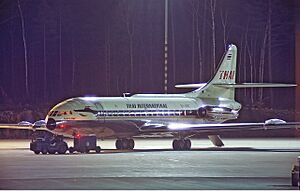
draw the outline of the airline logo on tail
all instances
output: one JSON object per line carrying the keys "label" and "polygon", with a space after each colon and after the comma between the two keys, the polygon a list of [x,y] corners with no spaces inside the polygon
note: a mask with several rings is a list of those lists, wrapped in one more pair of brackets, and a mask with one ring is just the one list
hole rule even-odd
{"label": "airline logo on tail", "polygon": [[219,72],[219,79],[228,80],[229,79],[230,80],[234,80],[235,78],[235,71],[230,70],[230,71],[225,70],[227,71],[222,70],[220,71]]}

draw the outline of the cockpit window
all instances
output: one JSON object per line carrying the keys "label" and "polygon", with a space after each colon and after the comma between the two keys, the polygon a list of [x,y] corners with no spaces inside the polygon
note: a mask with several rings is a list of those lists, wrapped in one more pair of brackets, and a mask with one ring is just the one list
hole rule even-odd
{"label": "cockpit window", "polygon": [[72,115],[73,114],[72,111],[53,111],[48,115],[51,116],[59,116],[68,115]]}
{"label": "cockpit window", "polygon": [[58,111],[54,111],[53,116],[57,116],[55,115],[59,112]]}

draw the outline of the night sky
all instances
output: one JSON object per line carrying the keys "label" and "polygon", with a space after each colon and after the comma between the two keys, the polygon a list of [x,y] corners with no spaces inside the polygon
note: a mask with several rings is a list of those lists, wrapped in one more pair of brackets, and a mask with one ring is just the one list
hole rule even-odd
{"label": "night sky", "polygon": [[[164,0],[18,0],[1,0],[0,8],[0,104],[4,104],[8,100],[14,103],[26,103],[37,104],[42,102],[55,103],[70,97],[89,95],[106,96],[121,96],[123,92],[140,93],[164,93]],[[297,10],[293,6],[293,0],[169,0],[169,48],[168,93],[183,92],[174,88],[174,84],[205,82],[211,77],[228,44],[235,43],[238,47],[238,82],[274,82],[295,83],[294,64],[294,14]],[[256,90],[251,98],[251,90],[246,91],[239,91],[237,100],[247,104],[262,102],[268,107],[290,109],[294,107],[294,90],[285,91],[281,89],[264,91],[262,100]],[[28,96],[26,90],[24,43],[27,51],[28,79]],[[213,43],[215,38],[215,64],[213,57],[214,53]],[[281,100],[287,100],[286,102],[277,104]]]}

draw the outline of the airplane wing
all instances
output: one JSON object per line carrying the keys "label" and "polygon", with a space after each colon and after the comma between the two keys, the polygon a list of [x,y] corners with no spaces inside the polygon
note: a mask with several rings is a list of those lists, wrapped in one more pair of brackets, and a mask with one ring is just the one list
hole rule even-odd
{"label": "airplane wing", "polygon": [[300,128],[300,122],[285,122],[281,121],[274,122],[267,120],[266,122],[256,123],[232,123],[210,124],[190,124],[172,123],[166,124],[152,123],[154,124],[149,123],[145,125],[144,125],[139,129],[143,132],[181,132],[206,133],[211,133],[213,134],[226,131],[230,131],[251,130],[260,130],[283,129],[296,129]]}
{"label": "airplane wing", "polygon": [[50,131],[44,126],[35,127],[33,124],[23,125],[25,124],[0,124],[0,129],[8,129],[23,130],[30,130],[35,131],[35,130]]}
{"label": "airplane wing", "polygon": [[[223,132],[236,132],[248,130],[262,130],[285,129],[296,129],[300,128],[300,122],[286,122],[282,120],[276,119],[272,119],[264,122],[258,123],[232,123],[210,124],[194,124],[171,122],[167,122],[147,120],[125,120],[114,124],[114,126],[109,127],[102,123],[98,121],[65,121],[60,123],[64,123],[67,128],[62,128],[60,132],[66,136],[71,135],[75,128],[83,133],[88,134],[95,134],[102,138],[115,138],[115,136],[110,132],[113,131],[130,135],[134,137],[138,137],[142,136],[147,137],[169,137],[177,134],[190,135],[202,134],[207,135],[217,135]],[[33,125],[4,124],[3,124],[0,124],[0,129],[23,129],[35,131],[35,130],[50,131],[44,126],[42,126],[34,129]]]}

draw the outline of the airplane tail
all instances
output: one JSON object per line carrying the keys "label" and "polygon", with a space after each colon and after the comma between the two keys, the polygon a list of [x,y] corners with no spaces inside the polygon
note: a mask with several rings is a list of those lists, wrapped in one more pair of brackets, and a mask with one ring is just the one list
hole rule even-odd
{"label": "airplane tail", "polygon": [[235,83],[236,81],[236,70],[237,52],[237,48],[235,45],[231,44],[228,49],[226,53],[225,53],[213,78],[207,83],[203,86],[203,85],[197,89],[192,92],[188,93],[188,96],[197,97],[201,97],[201,98],[205,97],[216,98],[222,97],[223,98],[234,100],[235,94],[235,88],[228,86]]}
{"label": "airplane tail", "polygon": [[237,48],[235,45],[231,44],[222,59],[217,71],[212,79],[207,83],[189,84],[177,85],[174,87],[181,88],[198,88],[191,92],[184,94],[189,97],[210,98],[224,98],[234,100],[235,96],[235,89],[238,88],[279,88],[294,87],[298,85],[296,84],[270,83],[244,83],[236,84],[236,72],[237,52]]}

